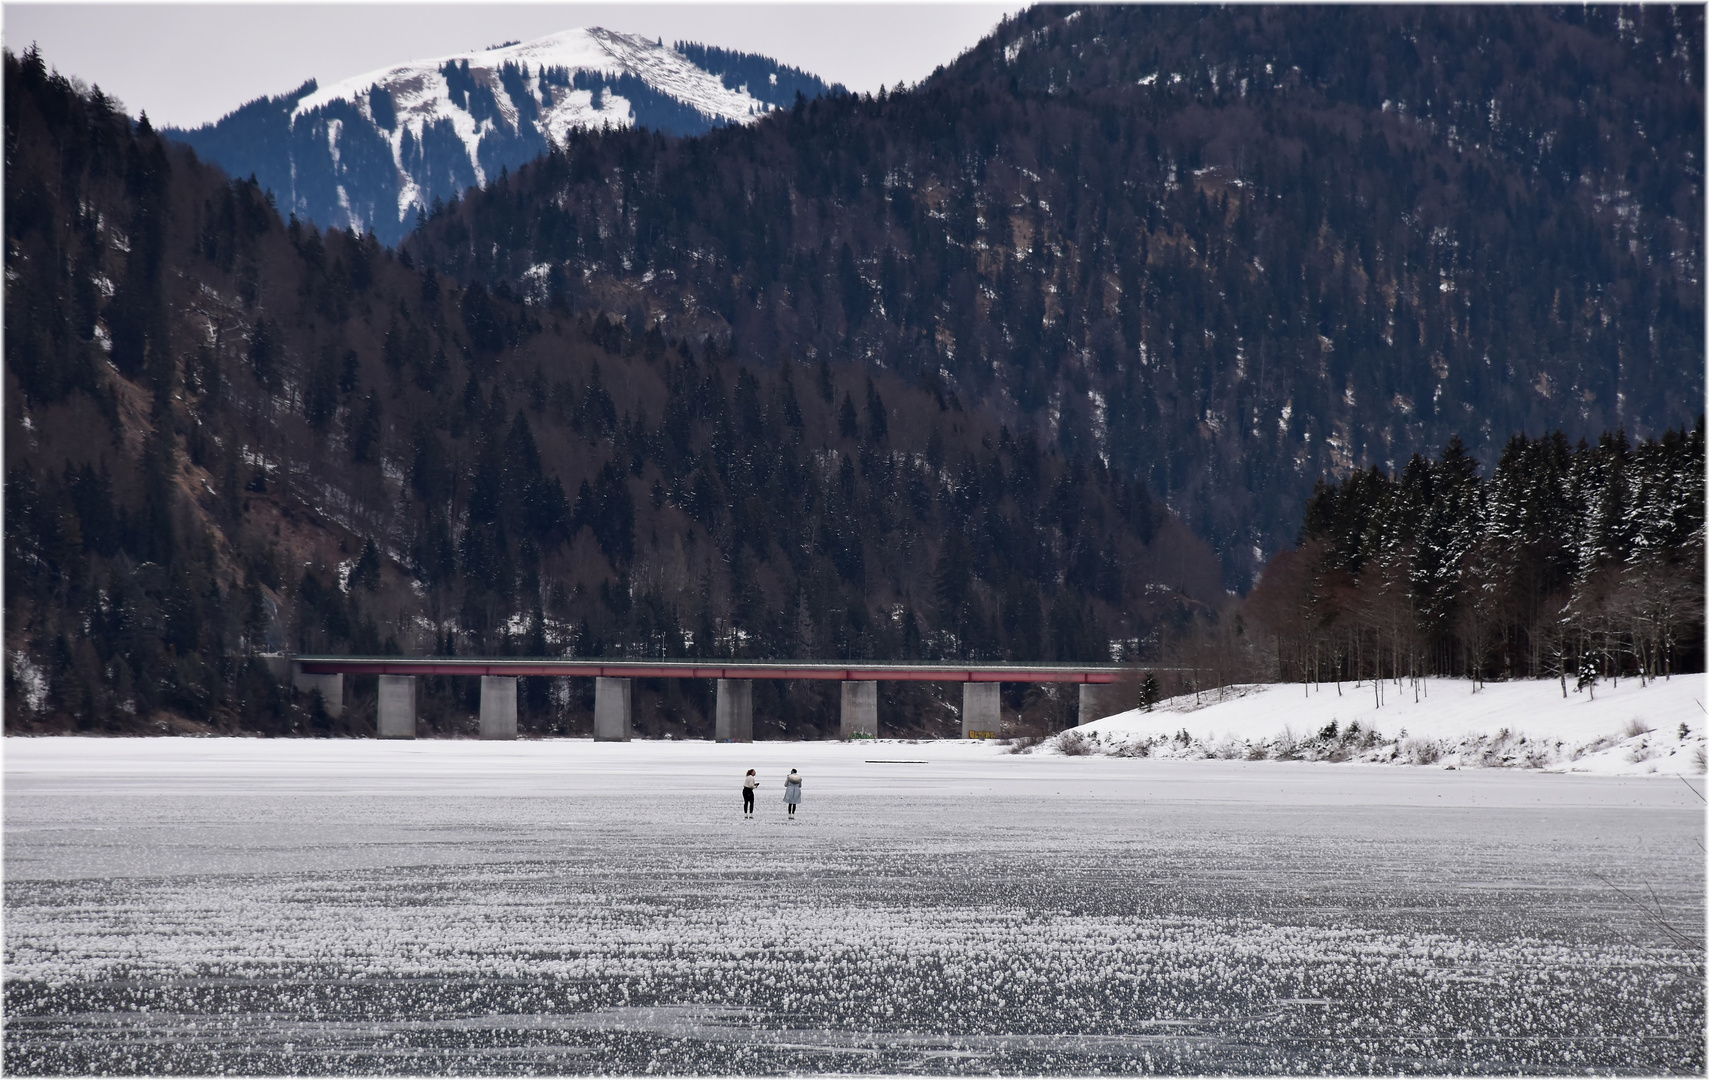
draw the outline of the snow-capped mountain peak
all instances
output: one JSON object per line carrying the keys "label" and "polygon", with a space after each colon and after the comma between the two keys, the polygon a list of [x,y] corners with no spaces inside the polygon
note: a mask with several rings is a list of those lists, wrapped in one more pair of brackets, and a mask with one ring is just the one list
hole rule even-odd
{"label": "snow-capped mountain peak", "polygon": [[[418,140],[427,126],[447,118],[457,127],[473,161],[478,182],[486,182],[478,152],[481,136],[500,123],[514,131],[526,117],[554,141],[561,141],[569,130],[579,127],[630,126],[638,121],[633,104],[619,94],[574,88],[574,75],[637,78],[655,91],[701,113],[715,123],[744,123],[774,108],[739,89],[728,89],[717,77],[660,43],[598,27],[574,28],[533,41],[481,51],[458,53],[394,66],[341,80],[300,99],[292,113],[293,121],[338,101],[349,102],[374,120],[371,98],[375,86],[389,93],[396,118],[393,142],[408,128]],[[476,118],[473,114],[468,86],[491,92],[498,116]],[[515,100],[517,82],[539,106],[537,116],[523,116],[528,107]],[[572,81],[569,87],[555,81],[567,73]],[[517,69],[506,86],[506,67]]]}
{"label": "snow-capped mountain peak", "polygon": [[[644,126],[684,136],[727,124],[751,122],[778,107],[777,74],[755,94],[732,73],[709,70],[664,43],[596,27],[570,29],[534,41],[407,62],[248,105],[208,127],[175,134],[238,176],[254,171],[292,211],[319,223],[374,231],[389,242],[402,236],[417,212],[539,155],[575,128]],[[744,73],[757,67],[823,83],[764,58],[684,46],[702,57],[715,53],[741,61]]]}

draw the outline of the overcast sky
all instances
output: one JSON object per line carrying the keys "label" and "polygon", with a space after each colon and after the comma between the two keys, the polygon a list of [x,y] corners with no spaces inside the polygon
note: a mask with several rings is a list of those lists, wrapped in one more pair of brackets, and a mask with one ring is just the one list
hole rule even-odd
{"label": "overcast sky", "polygon": [[595,25],[669,41],[694,40],[769,56],[860,92],[920,80],[974,43],[1021,3],[881,4],[787,3],[745,4],[691,3],[179,4],[6,3],[1,9],[5,45],[17,53],[36,41],[47,64],[119,98],[133,115],[145,110],[155,124],[188,127],[211,121],[253,98],[287,92],[312,76],[324,84],[407,60],[478,49],[505,41],[526,40],[573,27]]}

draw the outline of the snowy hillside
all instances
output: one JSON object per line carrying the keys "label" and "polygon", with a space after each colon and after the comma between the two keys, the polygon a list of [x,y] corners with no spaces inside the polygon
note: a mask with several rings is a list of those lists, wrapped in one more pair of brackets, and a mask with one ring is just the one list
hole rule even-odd
{"label": "snowy hillside", "polygon": [[[352,227],[393,243],[413,226],[416,213],[534,158],[575,128],[644,126],[678,135],[697,134],[722,125],[748,122],[776,108],[770,88],[753,95],[747,85],[702,66],[658,42],[596,27],[573,29],[530,42],[409,62],[319,86],[312,81],[290,94],[248,104],[211,126],[170,133],[239,178],[253,172],[286,209],[325,227]],[[794,72],[766,59],[731,53],[775,84],[778,72]]]}
{"label": "snowy hillside", "polygon": [[1128,756],[1355,761],[1452,767],[1519,767],[1561,772],[1704,774],[1706,681],[1699,674],[1641,685],[1635,678],[1597,685],[1593,696],[1547,680],[1486,683],[1476,689],[1463,679],[1384,684],[1380,703],[1372,683],[1313,686],[1274,684],[1227,688],[1195,700],[1191,695],[1162,702],[1151,713],[1136,710],[1100,719],[1054,737],[1047,746],[1060,753]]}
{"label": "snowy hillside", "polygon": [[[644,39],[595,27],[574,29],[531,42],[494,49],[417,61],[350,78],[317,90],[300,100],[291,114],[295,123],[338,102],[348,103],[389,131],[395,160],[403,164],[402,144],[407,135],[419,143],[430,127],[448,121],[467,150],[478,183],[487,181],[480,150],[483,140],[497,131],[519,132],[531,124],[558,142],[574,127],[631,126],[638,120],[635,103],[602,85],[582,90],[577,83],[610,83],[625,75],[636,77],[654,91],[696,111],[713,123],[744,122],[773,108],[741,90],[727,89],[716,77],[670,49]],[[390,96],[389,115],[375,116],[374,98]]]}

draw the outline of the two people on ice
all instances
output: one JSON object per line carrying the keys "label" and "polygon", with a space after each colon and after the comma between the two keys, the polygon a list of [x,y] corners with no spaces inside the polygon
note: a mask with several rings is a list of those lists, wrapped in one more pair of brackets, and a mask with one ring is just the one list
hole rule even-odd
{"label": "two people on ice", "polygon": [[[788,816],[793,818],[797,805],[801,800],[801,792],[802,776],[797,770],[792,769],[785,779],[784,790],[784,798],[788,806]],[[744,817],[752,818],[754,812],[755,792],[758,786],[756,771],[750,768],[745,775],[742,791]]]}

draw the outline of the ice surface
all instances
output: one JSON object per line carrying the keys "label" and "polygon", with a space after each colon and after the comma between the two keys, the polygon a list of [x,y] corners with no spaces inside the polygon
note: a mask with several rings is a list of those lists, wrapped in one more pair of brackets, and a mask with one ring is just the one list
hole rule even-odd
{"label": "ice surface", "polygon": [[[893,1072],[1703,1072],[1703,803],[1679,779],[1246,762],[1009,755],[993,744],[786,744],[11,738],[5,744],[5,1069],[15,1073]],[[781,778],[793,766],[804,774],[806,802],[786,822]],[[739,781],[749,767],[761,777],[758,817],[740,818]]]}

